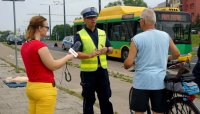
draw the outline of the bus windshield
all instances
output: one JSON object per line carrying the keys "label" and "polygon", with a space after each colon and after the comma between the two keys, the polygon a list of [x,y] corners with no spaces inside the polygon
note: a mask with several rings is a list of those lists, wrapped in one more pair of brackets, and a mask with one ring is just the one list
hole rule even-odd
{"label": "bus windshield", "polygon": [[184,44],[182,43],[186,44],[189,43],[187,44],[191,43],[190,34],[190,25],[191,27],[190,23],[185,22],[187,23],[180,22],[182,23],[178,22],[167,22],[163,21],[161,22],[157,22],[156,25],[157,29],[167,32],[176,44]]}
{"label": "bus windshield", "polygon": [[167,32],[171,37],[176,44],[190,44],[191,42],[191,36],[190,32],[191,30],[191,19],[189,14],[188,13],[180,12],[173,12],[159,11],[155,11],[156,13],[157,22],[156,25],[157,29]]}

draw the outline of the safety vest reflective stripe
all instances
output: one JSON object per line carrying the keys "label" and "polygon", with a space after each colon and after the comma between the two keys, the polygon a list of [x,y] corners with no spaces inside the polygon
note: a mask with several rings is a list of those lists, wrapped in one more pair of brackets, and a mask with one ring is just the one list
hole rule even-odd
{"label": "safety vest reflective stripe", "polygon": [[[82,41],[83,45],[83,52],[88,54],[93,52],[96,48],[96,47],[91,38],[85,29],[83,29],[78,32]],[[95,57],[87,59],[82,59],[81,62],[81,71],[93,71],[97,70],[98,66],[98,62],[97,57],[96,55]],[[98,48],[99,50],[102,49],[102,46],[105,46],[106,40],[106,35],[104,31],[99,29],[97,29],[98,33]],[[106,54],[103,54],[99,56],[101,67],[105,69],[107,68],[107,65]]]}

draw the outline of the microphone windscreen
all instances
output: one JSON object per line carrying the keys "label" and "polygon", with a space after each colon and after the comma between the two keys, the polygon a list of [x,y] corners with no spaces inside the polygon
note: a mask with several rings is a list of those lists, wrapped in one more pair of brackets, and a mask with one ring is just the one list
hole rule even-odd
{"label": "microphone windscreen", "polygon": [[81,45],[81,43],[82,42],[79,41],[75,42],[75,43],[72,48],[73,50],[77,52],[79,49]]}

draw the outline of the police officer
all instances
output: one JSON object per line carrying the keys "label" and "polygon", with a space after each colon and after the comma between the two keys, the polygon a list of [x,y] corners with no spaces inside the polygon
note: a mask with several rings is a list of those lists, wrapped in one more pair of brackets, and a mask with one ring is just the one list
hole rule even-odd
{"label": "police officer", "polygon": [[101,114],[113,114],[113,108],[112,103],[108,100],[111,96],[111,91],[108,73],[107,68],[107,63],[106,54],[108,54],[112,53],[113,49],[111,46],[110,42],[106,36],[105,31],[104,31],[100,29],[96,28],[96,21],[98,14],[97,10],[93,7],[91,7],[84,9],[81,13],[81,14],[86,25],[82,30],[78,31],[76,35],[75,36],[75,43],[80,40],[81,44],[80,49],[78,53],[78,58],[81,59],[80,68],[81,66],[81,74],[80,72],[82,90],[83,102],[83,114],[92,114],[94,113],[93,108],[93,106],[95,102],[95,91],[97,94],[97,98],[98,96],[100,106]]}

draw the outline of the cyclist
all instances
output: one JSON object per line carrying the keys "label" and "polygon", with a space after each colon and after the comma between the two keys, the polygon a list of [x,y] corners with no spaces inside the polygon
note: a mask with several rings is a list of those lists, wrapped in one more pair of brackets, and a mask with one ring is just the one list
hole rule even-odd
{"label": "cyclist", "polygon": [[[164,79],[166,75],[167,61],[169,57],[170,61],[171,59],[175,59],[179,57],[180,53],[179,51],[170,37],[166,32],[160,31],[155,29],[156,18],[155,13],[152,9],[145,9],[141,14],[140,25],[141,29],[145,32],[143,32],[134,36],[131,40],[131,42],[128,56],[124,63],[124,68],[127,69],[133,66],[133,62],[135,61],[135,73],[133,81],[133,91],[131,96],[131,100],[130,109],[136,112],[134,113],[137,114],[144,114],[144,112],[146,112],[148,105],[149,98],[151,101],[152,110],[154,114],[160,114],[164,112],[166,107],[166,101],[164,95]],[[171,53],[171,56],[168,57],[168,49]]]}

